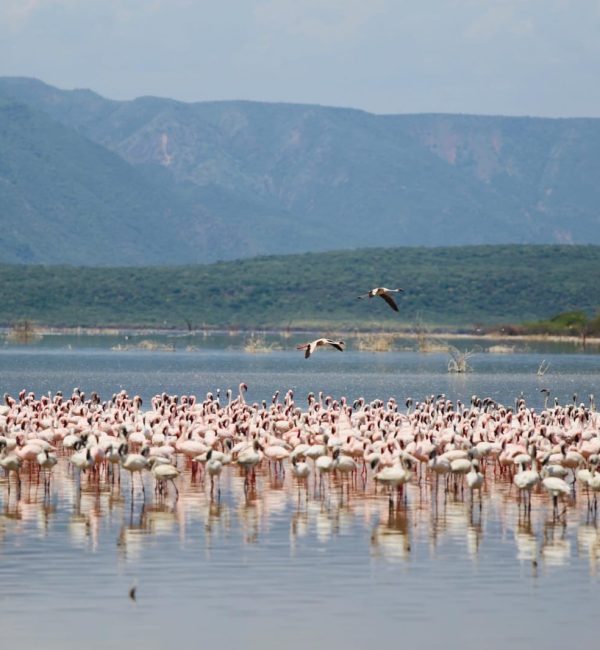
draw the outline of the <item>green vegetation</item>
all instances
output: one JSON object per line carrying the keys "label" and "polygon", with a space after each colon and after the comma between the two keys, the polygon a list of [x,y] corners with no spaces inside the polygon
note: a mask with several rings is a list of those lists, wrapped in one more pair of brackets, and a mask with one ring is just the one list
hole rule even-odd
{"label": "green vegetation", "polygon": [[[220,327],[255,329],[271,327],[286,328],[330,327],[383,331],[411,330],[429,323],[470,332],[504,324],[547,319],[558,312],[579,311],[591,315],[596,313],[600,304],[600,246],[483,246],[473,247],[370,249],[342,252],[266,257],[201,266],[130,268],[89,268],[0,265],[0,324],[9,325],[28,319],[40,325],[69,326],[146,326],[185,329]],[[355,298],[374,286],[402,286],[406,291],[399,296],[400,314],[395,313],[379,298],[360,301]]]}
{"label": "green vegetation", "polygon": [[574,310],[557,314],[549,319],[526,323],[521,328],[524,334],[546,334],[575,336],[584,338],[589,336],[600,337],[600,309],[594,317],[589,317],[588,314],[580,310]]}

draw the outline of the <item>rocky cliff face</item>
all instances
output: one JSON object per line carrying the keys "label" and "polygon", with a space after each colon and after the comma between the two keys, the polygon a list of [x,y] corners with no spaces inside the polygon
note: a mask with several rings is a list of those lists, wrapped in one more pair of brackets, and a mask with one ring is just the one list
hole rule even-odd
{"label": "rocky cliff face", "polygon": [[[247,102],[213,102],[186,104],[166,99],[142,98],[129,102],[109,101],[89,91],[61,91],[31,79],[0,79],[0,94],[104,149],[162,197],[162,217],[173,232],[185,232],[184,242],[176,246],[164,239],[160,257],[163,263],[207,261],[260,254],[374,246],[503,243],[600,243],[600,119],[561,120],[453,115],[380,116],[349,109]],[[145,263],[157,263],[143,231],[136,242]],[[91,220],[105,220],[118,211],[116,206],[90,215]],[[13,201],[7,211],[12,215],[23,210]],[[46,260],[46,253],[31,251],[32,259]],[[127,209],[121,220],[134,219]],[[90,264],[104,263],[92,255]]]}

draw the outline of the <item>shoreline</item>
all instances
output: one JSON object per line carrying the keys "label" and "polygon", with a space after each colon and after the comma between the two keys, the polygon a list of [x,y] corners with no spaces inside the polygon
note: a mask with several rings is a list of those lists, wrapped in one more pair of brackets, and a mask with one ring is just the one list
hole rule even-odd
{"label": "shoreline", "polygon": [[[193,330],[144,327],[35,327],[35,334],[42,336],[142,336],[146,335],[173,336],[200,336],[223,335],[235,336],[263,334],[286,336],[325,332],[350,338],[358,338],[362,336],[380,336],[403,339],[416,340],[422,338],[426,340],[446,339],[451,340],[470,340],[514,342],[532,341],[539,342],[583,344],[581,336],[546,334],[517,334],[513,335],[498,333],[467,333],[445,330],[422,333],[395,331],[386,331],[371,329],[359,330],[339,329],[326,327],[319,330],[312,328],[204,328]],[[586,337],[585,345],[600,346],[600,337]],[[6,337],[12,328],[5,327],[0,330]]]}

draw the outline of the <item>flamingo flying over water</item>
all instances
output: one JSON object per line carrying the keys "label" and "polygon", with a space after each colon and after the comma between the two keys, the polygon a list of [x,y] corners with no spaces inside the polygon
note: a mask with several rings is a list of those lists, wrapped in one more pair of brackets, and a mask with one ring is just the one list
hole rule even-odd
{"label": "flamingo flying over water", "polygon": [[320,338],[311,342],[303,344],[297,346],[297,349],[301,350],[305,350],[305,358],[309,358],[312,353],[313,353],[320,347],[328,345],[340,351],[344,351],[345,342],[341,340],[336,341],[328,338]]}
{"label": "flamingo flying over water", "polygon": [[395,301],[391,295],[393,293],[403,292],[404,290],[401,288],[391,289],[383,287],[377,287],[370,290],[367,294],[361,295],[357,297],[359,299],[370,298],[378,296],[385,300],[388,305],[395,311],[398,313],[399,309]]}

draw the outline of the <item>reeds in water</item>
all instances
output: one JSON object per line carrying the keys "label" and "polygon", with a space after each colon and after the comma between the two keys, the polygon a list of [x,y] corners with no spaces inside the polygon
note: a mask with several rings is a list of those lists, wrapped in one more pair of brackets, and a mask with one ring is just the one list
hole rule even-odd
{"label": "reeds in water", "polygon": [[462,373],[471,372],[473,369],[467,361],[476,353],[481,351],[481,347],[477,346],[471,350],[462,351],[452,345],[448,345],[447,349],[452,358],[448,362],[448,372],[457,373]]}
{"label": "reeds in water", "polygon": [[378,334],[370,334],[359,337],[356,346],[359,351],[379,352],[388,352],[394,349],[395,336],[392,334],[380,333]]}
{"label": "reeds in water", "polygon": [[512,354],[515,352],[516,346],[504,345],[498,344],[500,345],[493,345],[488,348],[488,352],[492,354]]}
{"label": "reeds in water", "polygon": [[175,345],[168,343],[163,343],[156,341],[145,339],[136,344],[128,344],[124,345],[120,344],[110,347],[114,351],[124,351],[139,350],[152,351],[175,352]]}
{"label": "reeds in water", "polygon": [[27,344],[40,340],[42,337],[40,333],[33,322],[28,320],[24,320],[14,324],[10,329],[7,335],[7,340],[14,343]]}
{"label": "reeds in water", "polygon": [[274,344],[268,344],[263,336],[252,334],[245,342],[243,350],[248,353],[255,354],[262,354],[271,352],[275,349],[277,349]]}

